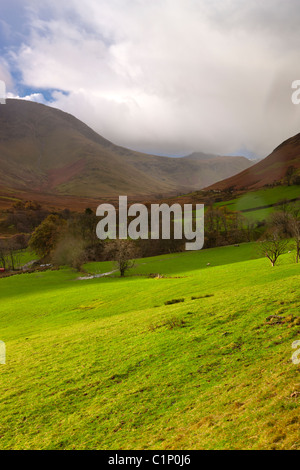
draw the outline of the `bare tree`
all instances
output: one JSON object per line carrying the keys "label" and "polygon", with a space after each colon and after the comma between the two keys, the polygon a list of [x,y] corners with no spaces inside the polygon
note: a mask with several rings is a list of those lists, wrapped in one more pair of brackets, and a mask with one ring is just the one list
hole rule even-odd
{"label": "bare tree", "polygon": [[82,264],[86,262],[87,258],[85,248],[85,244],[84,240],[70,236],[65,236],[67,237],[61,239],[57,244],[52,254],[51,258],[54,264],[61,266],[69,266],[79,271],[81,270]]}
{"label": "bare tree", "polygon": [[7,267],[7,246],[5,242],[1,238],[0,243],[0,263],[4,269]]}
{"label": "bare tree", "polygon": [[296,215],[292,215],[290,221],[290,228],[294,241],[294,243],[296,251],[296,263],[298,263],[300,258],[300,220]]}
{"label": "bare tree", "polygon": [[293,177],[296,173],[296,168],[292,165],[291,165],[287,168],[285,176],[287,184],[290,186],[292,182]]}
{"label": "bare tree", "polygon": [[296,206],[288,206],[285,211],[280,211],[273,213],[271,219],[271,226],[281,233],[283,237],[290,237],[294,239],[294,244],[296,251],[296,261],[298,264],[300,257],[300,208]]}
{"label": "bare tree", "polygon": [[23,248],[19,241],[17,237],[13,237],[9,239],[5,239],[0,240],[0,263],[4,269],[9,269],[14,270],[20,267],[21,255],[23,251]]}
{"label": "bare tree", "polygon": [[268,220],[268,224],[270,228],[277,232],[281,234],[282,237],[286,237],[286,238],[291,236],[290,229],[290,213],[289,206],[286,206],[281,209],[271,214]]}
{"label": "bare tree", "polygon": [[267,232],[265,235],[263,240],[259,242],[260,244],[260,250],[262,254],[268,258],[274,267],[280,255],[284,254],[286,252],[288,241],[284,239],[280,238],[279,232],[275,230],[276,231]]}
{"label": "bare tree", "polygon": [[8,263],[10,267],[10,269],[14,271],[18,266],[20,263],[20,254],[19,247],[14,240],[9,240],[7,243],[7,255]]}
{"label": "bare tree", "polygon": [[137,249],[133,241],[124,239],[118,239],[111,241],[107,242],[107,246],[106,246],[105,250],[108,256],[114,260],[116,265],[120,272],[120,276],[124,277],[126,272],[130,269],[134,267],[135,263],[134,258],[137,258],[138,253]]}

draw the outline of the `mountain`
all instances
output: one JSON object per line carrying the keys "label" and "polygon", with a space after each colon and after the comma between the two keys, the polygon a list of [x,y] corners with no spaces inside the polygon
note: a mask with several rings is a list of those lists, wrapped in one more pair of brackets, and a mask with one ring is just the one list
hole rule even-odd
{"label": "mountain", "polygon": [[0,184],[1,194],[22,194],[24,198],[28,192],[32,198],[38,199],[46,194],[56,198],[72,196],[94,198],[107,198],[119,195],[138,196],[151,196],[159,194],[174,194],[198,189],[230,176],[250,166],[251,162],[243,157],[214,157],[207,159],[190,157],[176,158],[147,155],[115,145],[98,134],[82,122],[71,115],[54,108],[28,101],[8,99],[5,105],[0,105]]}
{"label": "mountain", "polygon": [[233,176],[213,184],[205,189],[222,190],[231,187],[237,190],[242,189],[257,189],[283,180],[289,167],[300,168],[300,133],[279,144],[269,156],[243,171]]}
{"label": "mountain", "polygon": [[212,154],[208,154],[201,152],[195,152],[191,154],[184,157],[182,158],[185,158],[189,160],[202,160],[202,161],[214,159],[220,157],[219,155]]}

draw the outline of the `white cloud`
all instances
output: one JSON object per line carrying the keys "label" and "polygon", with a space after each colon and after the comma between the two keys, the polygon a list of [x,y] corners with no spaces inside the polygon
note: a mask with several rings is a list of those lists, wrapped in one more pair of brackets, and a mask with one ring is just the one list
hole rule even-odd
{"label": "white cloud", "polygon": [[4,81],[6,86],[6,88],[7,90],[13,87],[13,79],[11,75],[8,63],[3,59],[0,58],[0,80]]}
{"label": "white cloud", "polygon": [[20,96],[10,92],[7,93],[7,98],[10,99],[19,99],[29,101],[31,101],[44,104],[49,104],[45,98],[44,98],[43,94],[39,93],[34,93],[24,96]]}
{"label": "white cloud", "polygon": [[144,150],[170,153],[198,150],[220,153],[229,153],[243,147],[265,156],[284,139],[299,132],[300,109],[291,103],[291,82],[300,78],[299,52],[300,40],[298,30],[300,7],[296,0],[284,2],[277,0],[254,1],[230,0],[222,2],[214,0],[94,0],[61,2],[45,0],[41,8],[40,2],[31,1],[31,34],[18,50],[11,55],[21,71],[26,86],[62,90],[68,94],[55,92],[53,105],[73,114],[84,121],[105,137],[121,145]]}

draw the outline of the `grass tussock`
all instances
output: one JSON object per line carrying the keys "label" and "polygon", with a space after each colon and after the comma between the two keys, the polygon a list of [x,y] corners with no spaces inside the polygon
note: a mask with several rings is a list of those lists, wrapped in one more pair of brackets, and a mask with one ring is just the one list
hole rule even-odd
{"label": "grass tussock", "polygon": [[179,299],[175,299],[169,300],[164,302],[164,305],[170,305],[183,302],[186,300],[183,298]]}

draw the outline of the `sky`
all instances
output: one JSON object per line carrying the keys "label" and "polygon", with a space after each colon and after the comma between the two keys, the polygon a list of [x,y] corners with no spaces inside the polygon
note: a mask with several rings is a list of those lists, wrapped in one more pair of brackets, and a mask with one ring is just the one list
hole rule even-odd
{"label": "sky", "polygon": [[0,0],[0,80],[5,80],[8,97],[25,98],[55,107],[72,114],[114,143],[144,152],[177,156],[197,151],[226,155],[230,154],[265,157],[284,140],[300,132],[300,106],[292,103],[292,82],[300,78],[300,0],[179,0]]}

